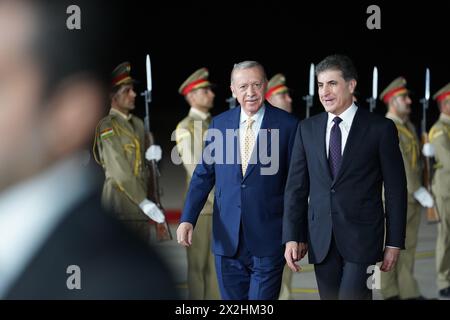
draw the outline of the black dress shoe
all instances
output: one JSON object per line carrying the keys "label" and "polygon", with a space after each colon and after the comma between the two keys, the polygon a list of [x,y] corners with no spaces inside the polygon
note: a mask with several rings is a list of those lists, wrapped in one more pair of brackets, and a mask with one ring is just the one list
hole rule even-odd
{"label": "black dress shoe", "polygon": [[383,299],[385,300],[400,300],[400,298],[397,294],[396,296],[392,296],[388,298]]}
{"label": "black dress shoe", "polygon": [[439,299],[448,300],[450,300],[450,287],[446,287],[448,288],[443,289],[442,288],[439,292]]}

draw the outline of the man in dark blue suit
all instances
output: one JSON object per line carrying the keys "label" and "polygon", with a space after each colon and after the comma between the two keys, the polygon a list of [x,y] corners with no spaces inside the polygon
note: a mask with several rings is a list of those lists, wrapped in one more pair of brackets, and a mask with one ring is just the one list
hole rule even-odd
{"label": "man in dark blue suit", "polygon": [[292,149],[298,122],[293,116],[264,102],[267,81],[264,69],[258,62],[246,61],[235,65],[231,74],[231,89],[241,106],[223,113],[213,119],[208,132],[202,162],[197,165],[191,181],[177,234],[177,241],[186,247],[192,243],[193,228],[210,191],[215,185],[215,198],[213,218],[213,247],[220,290],[223,299],[277,299],[279,293],[284,262],[283,255],[282,232],[283,198]]}
{"label": "man in dark blue suit", "polygon": [[[333,55],[324,59],[316,68],[320,99],[326,111],[301,122],[297,131],[286,188],[283,224],[283,243],[286,243],[285,257],[289,266],[296,272],[299,268],[294,262],[300,260],[309,249],[309,262],[315,264],[315,272],[321,299],[371,299],[372,295],[368,284],[369,272],[378,261],[383,261],[380,271],[389,271],[396,264],[400,250],[404,248],[407,198],[406,180],[396,127],[392,121],[357,107],[352,100],[357,78],[357,73],[351,60],[347,56]],[[382,189],[384,183],[385,209],[382,200]]]}

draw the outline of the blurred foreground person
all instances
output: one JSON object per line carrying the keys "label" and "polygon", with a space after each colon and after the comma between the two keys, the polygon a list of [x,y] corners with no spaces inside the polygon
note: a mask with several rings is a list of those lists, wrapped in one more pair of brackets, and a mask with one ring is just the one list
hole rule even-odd
{"label": "blurred foreground person", "polygon": [[102,211],[99,193],[83,149],[87,145],[102,112],[104,97],[101,82],[94,76],[102,61],[96,59],[101,51],[95,49],[103,37],[96,34],[105,24],[88,4],[79,5],[84,12],[96,17],[98,25],[93,28],[83,20],[82,31],[70,31],[66,25],[68,3],[61,1],[50,4],[39,1],[0,1],[0,149],[0,293],[0,298],[9,299],[160,299],[175,298],[175,293],[168,270],[150,248],[128,234],[119,222]]}

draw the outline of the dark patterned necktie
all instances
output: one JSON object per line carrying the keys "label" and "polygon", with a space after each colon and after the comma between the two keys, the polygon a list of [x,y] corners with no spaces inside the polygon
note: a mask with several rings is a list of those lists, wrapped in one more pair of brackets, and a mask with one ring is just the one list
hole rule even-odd
{"label": "dark patterned necktie", "polygon": [[333,180],[337,174],[341,164],[342,156],[342,150],[341,145],[342,141],[341,136],[341,131],[339,125],[342,119],[336,116],[333,120],[334,124],[332,128],[330,133],[329,150],[329,162],[330,170]]}

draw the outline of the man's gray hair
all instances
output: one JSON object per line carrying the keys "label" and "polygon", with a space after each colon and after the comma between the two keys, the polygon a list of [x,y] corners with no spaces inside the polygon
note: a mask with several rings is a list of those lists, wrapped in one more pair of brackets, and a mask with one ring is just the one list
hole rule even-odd
{"label": "man's gray hair", "polygon": [[254,68],[256,67],[260,69],[263,73],[264,78],[267,82],[267,79],[264,67],[259,62],[255,61],[245,61],[241,62],[234,64],[231,74],[231,84],[233,81],[233,75],[235,71],[236,70],[240,70]]}

